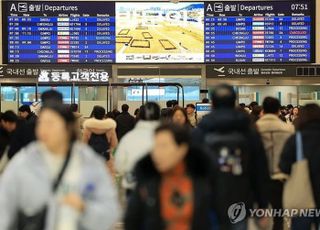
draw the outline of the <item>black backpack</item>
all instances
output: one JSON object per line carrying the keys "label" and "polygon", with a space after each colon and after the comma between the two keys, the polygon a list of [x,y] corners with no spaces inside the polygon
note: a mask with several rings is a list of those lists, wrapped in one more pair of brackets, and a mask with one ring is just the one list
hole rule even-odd
{"label": "black backpack", "polygon": [[209,155],[213,162],[213,199],[215,208],[220,221],[226,221],[230,223],[228,217],[228,209],[233,203],[244,202],[244,203],[251,202],[251,184],[249,170],[249,164],[250,152],[248,139],[241,131],[231,131],[229,132],[216,132],[208,133],[205,137],[205,152]]}
{"label": "black backpack", "polygon": [[109,150],[110,148],[110,144],[107,139],[106,134],[96,134],[92,133],[90,137],[88,145],[89,144],[100,156],[104,157],[107,161],[110,159],[110,154]]}

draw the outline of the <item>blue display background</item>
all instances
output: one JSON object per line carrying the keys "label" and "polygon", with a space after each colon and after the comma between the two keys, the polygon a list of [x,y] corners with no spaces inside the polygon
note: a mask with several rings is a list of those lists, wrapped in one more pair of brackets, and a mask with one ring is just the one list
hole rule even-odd
{"label": "blue display background", "polygon": [[[6,1],[3,3],[4,41],[4,63],[116,63],[115,46],[115,2],[28,2]],[[217,1],[204,3],[204,29],[205,47],[204,51],[205,63],[289,63],[310,62],[314,61],[314,12],[312,0],[294,1],[283,1]],[[257,10],[247,11],[251,7],[267,7],[267,10]]]}

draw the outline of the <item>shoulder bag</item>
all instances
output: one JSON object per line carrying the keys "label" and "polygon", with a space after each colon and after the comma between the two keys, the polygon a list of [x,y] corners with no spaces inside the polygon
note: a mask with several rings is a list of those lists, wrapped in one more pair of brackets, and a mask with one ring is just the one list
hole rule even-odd
{"label": "shoulder bag", "polygon": [[[47,205],[45,205],[45,207],[40,211],[34,215],[32,216],[28,216],[26,215],[21,211],[18,212],[17,221],[17,230],[44,230],[46,225],[46,223]],[[67,167],[70,160],[71,154],[71,147],[70,147],[67,154],[66,158],[60,172],[57,177],[53,184],[52,188],[52,192],[55,193],[59,186]]]}
{"label": "shoulder bag", "polygon": [[301,132],[297,132],[296,137],[296,162],[292,165],[291,170],[291,174],[286,182],[284,187],[283,198],[283,207],[286,209],[315,209],[315,203],[314,198],[313,191],[310,179],[309,170],[308,160],[304,158],[303,154],[303,150],[302,137]]}

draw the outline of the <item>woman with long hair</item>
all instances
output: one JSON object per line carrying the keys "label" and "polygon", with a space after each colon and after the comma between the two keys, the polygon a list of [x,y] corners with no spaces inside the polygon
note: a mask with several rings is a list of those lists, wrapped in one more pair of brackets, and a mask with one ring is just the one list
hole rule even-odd
{"label": "woman with long hair", "polygon": [[[315,104],[309,104],[301,109],[301,113],[299,117],[296,121],[296,127],[298,134],[301,138],[301,142],[300,147],[302,146],[302,154],[303,158],[308,160],[309,170],[309,176],[312,188],[313,196],[316,205],[315,209],[320,209],[320,185],[319,181],[320,171],[320,144],[319,140],[320,132],[320,107]],[[281,171],[289,175],[291,174],[293,164],[297,161],[296,155],[298,146],[297,142],[298,136],[293,135],[287,142],[283,150],[281,157],[280,163],[280,167]],[[311,224],[317,224],[316,230],[320,225],[320,217],[296,217],[292,219],[292,230],[311,229]],[[301,196],[301,202],[303,202],[303,196]]]}
{"label": "woman with long hair", "polygon": [[72,230],[83,229],[94,230],[110,228],[118,218],[119,212],[116,192],[102,160],[86,145],[76,141],[75,118],[72,112],[62,104],[50,102],[43,106],[39,115],[36,131],[37,141],[32,143],[20,151],[14,159],[10,162],[1,179],[0,186],[0,230],[19,229],[53,229],[60,230],[65,229]]}
{"label": "woman with long hair", "polygon": [[189,128],[191,128],[192,127],[190,121],[189,121],[187,113],[185,109],[179,106],[175,106],[173,110],[172,121],[173,123],[181,126],[185,126]]}

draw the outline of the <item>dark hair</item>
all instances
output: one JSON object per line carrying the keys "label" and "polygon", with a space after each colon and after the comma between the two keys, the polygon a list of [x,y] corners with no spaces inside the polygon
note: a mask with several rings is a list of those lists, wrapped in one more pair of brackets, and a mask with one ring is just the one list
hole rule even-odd
{"label": "dark hair", "polygon": [[92,117],[99,120],[103,120],[105,117],[106,112],[105,109],[101,106],[97,106],[96,104],[93,109],[90,117]]}
{"label": "dark hair", "polygon": [[184,126],[179,126],[175,124],[174,124],[167,123],[162,125],[155,130],[155,133],[156,135],[162,132],[163,132],[167,131],[171,133],[177,145],[185,144],[189,144],[191,140],[190,133],[188,129]]}
{"label": "dark hair", "polygon": [[208,98],[203,98],[202,101],[202,103],[209,103],[210,102]]}
{"label": "dark hair", "polygon": [[138,108],[134,111],[134,115],[137,116],[138,116],[140,112],[140,108]]}
{"label": "dark hair", "polygon": [[180,104],[179,103],[177,100],[176,100],[172,100],[172,107],[174,107]]}
{"label": "dark hair", "polygon": [[170,100],[166,102],[166,106],[167,108],[171,108],[172,106],[172,100]]}
{"label": "dark hair", "polygon": [[78,110],[78,104],[74,104],[74,103],[70,105],[70,108],[71,112],[77,112]]}
{"label": "dark hair", "polygon": [[195,109],[196,108],[194,104],[187,104],[186,108],[191,107],[189,108]]}
{"label": "dark hair", "polygon": [[288,111],[289,110],[294,108],[292,104],[288,104],[287,107]]}
{"label": "dark hair", "polygon": [[227,84],[221,84],[216,87],[215,87],[211,93],[213,107],[216,108],[235,108],[236,94],[232,86]]}
{"label": "dark hair", "polygon": [[117,109],[115,109],[111,112],[113,113],[115,118],[121,114]]}
{"label": "dark hair", "polygon": [[29,105],[23,105],[19,107],[19,112],[27,112],[29,115],[31,112],[31,110]]}
{"label": "dark hair", "polygon": [[239,106],[240,107],[244,109],[245,109],[246,106],[245,103],[240,103]]}
{"label": "dark hair", "polygon": [[263,102],[263,110],[265,114],[274,114],[278,113],[281,107],[280,101],[278,99],[271,97],[266,97]]}
{"label": "dark hair", "polygon": [[1,117],[1,121],[2,120],[6,122],[15,123],[18,121],[18,116],[11,110],[7,110],[9,111],[4,112]]}
{"label": "dark hair", "polygon": [[189,121],[187,113],[185,109],[179,106],[175,106],[172,113],[172,118],[177,111],[181,111],[182,112],[184,116],[186,121],[185,125],[188,126],[192,127],[191,126],[190,121]]}
{"label": "dark hair", "polygon": [[308,104],[302,108],[300,112],[299,118],[297,118],[296,126],[298,130],[305,128],[308,124],[316,122],[320,122],[320,109],[319,105],[315,104]]}
{"label": "dark hair", "polygon": [[106,117],[111,119],[115,120],[115,116],[113,112],[108,112],[106,115]]}
{"label": "dark hair", "polygon": [[254,107],[260,105],[255,101],[254,101],[250,103],[249,106],[250,109],[253,109]]}
{"label": "dark hair", "polygon": [[251,114],[254,116],[258,117],[260,114],[262,110],[262,107],[258,105],[257,105],[253,107]]}
{"label": "dark hair", "polygon": [[128,112],[129,110],[129,105],[127,104],[123,104],[121,108],[122,110],[122,112]]}
{"label": "dark hair", "polygon": [[51,103],[61,103],[62,105],[63,101],[63,95],[59,92],[55,90],[47,90],[49,91],[45,91],[41,96],[41,98],[42,104]]}
{"label": "dark hair", "polygon": [[160,118],[160,107],[157,103],[153,102],[149,102],[144,105],[140,107],[139,118],[140,120],[155,121],[159,120]]}
{"label": "dark hair", "polygon": [[41,107],[40,114],[45,110],[49,110],[53,111],[59,115],[64,120],[66,124],[66,128],[70,133],[70,141],[72,142],[76,141],[77,137],[76,129],[75,128],[75,124],[76,120],[74,115],[70,110],[68,106],[63,104],[51,101],[52,102],[47,103]]}

